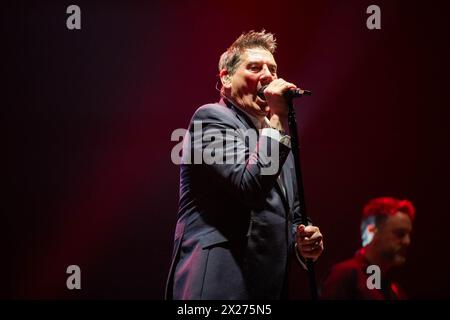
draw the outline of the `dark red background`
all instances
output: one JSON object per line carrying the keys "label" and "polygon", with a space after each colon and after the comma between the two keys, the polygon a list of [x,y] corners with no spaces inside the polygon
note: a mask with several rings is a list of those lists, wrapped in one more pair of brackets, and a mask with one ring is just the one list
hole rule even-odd
{"label": "dark red background", "polygon": [[[170,153],[175,143],[170,140],[173,129],[186,127],[193,112],[199,105],[219,100],[215,85],[219,55],[244,31],[265,29],[276,34],[279,47],[276,57],[280,76],[312,91],[314,96],[298,100],[298,114],[307,205],[313,219],[325,236],[325,251],[316,267],[319,281],[333,263],[351,256],[359,245],[359,218],[362,205],[372,197],[389,195],[412,200],[417,208],[417,218],[408,262],[399,276],[411,298],[430,299],[450,297],[450,261],[448,257],[449,103],[448,95],[449,59],[448,5],[443,1],[433,1],[426,5],[407,1],[281,1],[133,1],[109,2],[75,1],[82,11],[82,30],[70,32],[66,27],[68,1],[18,2],[3,5],[2,17],[4,68],[3,127],[6,131],[3,157],[6,189],[2,209],[5,213],[2,268],[6,268],[1,294],[6,298],[123,298],[162,299],[165,279],[169,267],[178,200],[178,167],[171,162]],[[296,266],[291,279],[291,297],[308,298],[305,273]],[[66,266],[78,264],[82,271],[82,290],[69,291],[66,287]],[[381,6],[382,30],[368,30],[366,9],[371,3]]]}

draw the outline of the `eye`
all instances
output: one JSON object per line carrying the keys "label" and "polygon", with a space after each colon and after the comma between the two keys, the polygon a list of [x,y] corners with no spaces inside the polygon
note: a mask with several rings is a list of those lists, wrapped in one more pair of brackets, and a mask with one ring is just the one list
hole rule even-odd
{"label": "eye", "polygon": [[394,230],[394,234],[399,238],[403,238],[407,233],[406,231],[402,230]]}
{"label": "eye", "polygon": [[258,65],[253,65],[255,64],[249,66],[249,70],[256,72],[259,72],[261,69],[262,68]]}

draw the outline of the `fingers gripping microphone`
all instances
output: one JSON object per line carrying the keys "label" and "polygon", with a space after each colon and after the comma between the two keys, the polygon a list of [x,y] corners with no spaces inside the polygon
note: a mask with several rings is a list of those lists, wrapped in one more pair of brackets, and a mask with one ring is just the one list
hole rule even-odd
{"label": "fingers gripping microphone", "polygon": [[[304,95],[306,95],[310,96],[312,93],[312,92],[308,90],[304,90],[297,88],[295,89],[291,89],[287,91],[284,93],[284,97],[290,99],[300,97]],[[268,85],[265,85],[260,88],[257,93],[258,97],[265,101],[266,99],[264,94],[264,90],[266,89]]]}

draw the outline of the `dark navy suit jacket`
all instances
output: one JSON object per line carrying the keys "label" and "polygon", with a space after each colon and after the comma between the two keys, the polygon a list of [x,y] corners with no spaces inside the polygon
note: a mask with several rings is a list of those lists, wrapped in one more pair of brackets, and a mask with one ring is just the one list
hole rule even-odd
{"label": "dark navy suit jacket", "polygon": [[[201,124],[203,133],[214,132],[234,132],[234,144],[226,144],[222,151],[228,152],[232,147],[240,160],[232,163],[193,164],[188,162],[181,164],[180,179],[180,196],[178,218],[175,234],[173,254],[166,290],[166,299],[279,299],[285,297],[288,265],[294,249],[296,225],[301,222],[292,154],[290,148],[274,139],[257,133],[257,147],[245,143],[244,131],[257,129],[247,115],[227,101],[222,100],[218,103],[203,105],[194,114],[189,127],[190,136],[185,137],[183,152],[184,158],[190,152],[191,162],[205,150],[212,142],[193,133],[194,123]],[[273,175],[262,174],[262,170],[268,167],[269,161],[278,161],[280,169]],[[265,152],[267,146],[277,144],[279,151],[278,155]],[[283,169],[284,193],[277,178]]]}

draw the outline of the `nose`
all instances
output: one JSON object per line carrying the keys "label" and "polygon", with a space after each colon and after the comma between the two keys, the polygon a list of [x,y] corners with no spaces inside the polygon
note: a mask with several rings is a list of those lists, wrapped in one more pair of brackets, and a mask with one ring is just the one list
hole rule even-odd
{"label": "nose", "polygon": [[409,246],[411,242],[410,236],[411,235],[407,234],[403,237],[403,243],[405,246]]}
{"label": "nose", "polygon": [[266,85],[273,81],[275,77],[274,76],[271,72],[266,64],[264,64],[262,69],[261,72],[260,81],[262,85]]}

